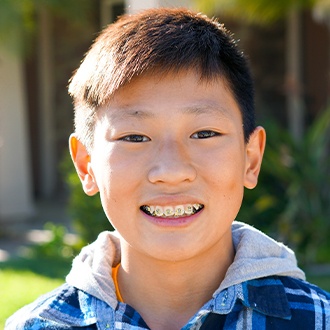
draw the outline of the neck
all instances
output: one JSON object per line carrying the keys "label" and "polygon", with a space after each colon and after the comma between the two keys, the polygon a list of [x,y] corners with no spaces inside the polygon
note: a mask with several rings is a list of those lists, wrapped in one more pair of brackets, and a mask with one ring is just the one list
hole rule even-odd
{"label": "neck", "polygon": [[214,292],[220,285],[225,276],[227,270],[234,258],[234,249],[231,241],[227,244],[219,244],[219,247],[210,251],[206,251],[197,257],[186,260],[173,262],[169,261],[158,260],[145,255],[141,255],[123,242],[122,247],[122,261],[118,279],[121,292],[124,302],[135,308],[141,315],[150,328],[154,330],[171,329],[181,329],[188,321],[205,303],[211,299]]}

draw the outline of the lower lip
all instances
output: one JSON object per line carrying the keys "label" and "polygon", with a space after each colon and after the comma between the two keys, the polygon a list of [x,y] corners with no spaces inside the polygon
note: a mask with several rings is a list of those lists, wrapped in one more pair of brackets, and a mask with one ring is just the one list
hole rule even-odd
{"label": "lower lip", "polygon": [[165,227],[185,227],[194,222],[203,211],[204,210],[202,210],[197,213],[189,216],[175,218],[171,218],[153,217],[141,211],[146,218],[152,223],[158,226]]}

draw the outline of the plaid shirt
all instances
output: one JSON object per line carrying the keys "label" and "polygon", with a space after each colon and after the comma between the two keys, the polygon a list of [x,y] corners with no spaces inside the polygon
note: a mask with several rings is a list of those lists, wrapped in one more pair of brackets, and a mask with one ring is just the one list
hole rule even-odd
{"label": "plaid shirt", "polygon": [[[220,292],[216,292],[211,300],[204,305],[182,329],[242,329],[246,330],[251,329],[264,330],[277,329],[284,330],[301,329],[330,330],[330,294],[307,282],[289,277],[282,277],[274,276],[249,281],[232,286]],[[23,308],[9,319],[5,328],[6,330],[37,329],[97,329],[101,330],[112,329],[149,329],[137,311],[125,303],[118,303],[117,308],[113,309],[104,302],[65,283],[64,285],[52,292],[39,298],[36,302]]]}

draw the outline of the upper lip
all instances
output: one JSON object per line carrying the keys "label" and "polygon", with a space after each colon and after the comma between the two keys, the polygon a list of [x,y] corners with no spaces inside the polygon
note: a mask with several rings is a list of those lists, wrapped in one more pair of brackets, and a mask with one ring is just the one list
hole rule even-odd
{"label": "upper lip", "polygon": [[165,206],[174,206],[184,204],[205,204],[198,198],[193,196],[183,195],[159,195],[159,196],[148,199],[144,201],[141,205]]}

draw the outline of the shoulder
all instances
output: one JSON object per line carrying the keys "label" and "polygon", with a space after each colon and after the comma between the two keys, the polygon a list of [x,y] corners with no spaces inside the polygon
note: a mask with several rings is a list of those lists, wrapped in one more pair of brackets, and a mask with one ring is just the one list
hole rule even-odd
{"label": "shoulder", "polygon": [[290,321],[291,325],[301,329],[330,329],[330,293],[329,293],[314,285],[306,281],[290,277],[278,277],[282,283],[284,288],[291,313],[291,317]]}
{"label": "shoulder", "polygon": [[298,296],[302,298],[302,299],[313,300],[318,297],[326,303],[329,304],[330,302],[330,293],[326,291],[315,285],[303,280],[290,277],[278,277],[282,282],[286,292],[289,299],[292,298],[296,300]]}
{"label": "shoulder", "polygon": [[277,329],[287,330],[296,329],[306,329],[330,330],[330,297],[329,293],[312,284],[300,279],[284,276],[271,276],[267,277],[251,280],[242,284],[242,303],[249,309],[243,310],[252,312],[253,317],[251,319],[247,314],[245,317],[250,320],[252,329],[268,329],[266,330]]}
{"label": "shoulder", "polygon": [[34,302],[24,307],[11,316],[7,321],[5,329],[10,330],[15,329],[19,330],[28,329],[43,329],[47,328],[52,329],[73,329],[76,327],[85,327],[89,329],[94,329],[96,321],[95,313],[93,309],[93,297],[67,284],[63,284],[62,286],[40,297]]}
{"label": "shoulder", "polygon": [[315,306],[319,306],[324,308],[324,312],[326,312],[330,315],[330,293],[323,290],[317,286],[310,283],[306,281],[289,277],[279,277],[284,287],[288,300],[291,305],[291,308],[301,309],[304,308],[308,309]]}

